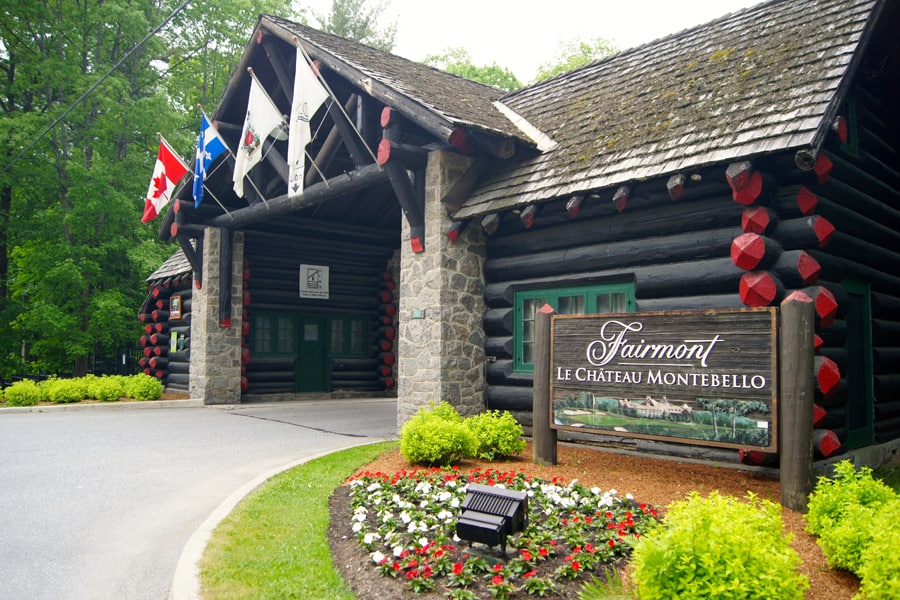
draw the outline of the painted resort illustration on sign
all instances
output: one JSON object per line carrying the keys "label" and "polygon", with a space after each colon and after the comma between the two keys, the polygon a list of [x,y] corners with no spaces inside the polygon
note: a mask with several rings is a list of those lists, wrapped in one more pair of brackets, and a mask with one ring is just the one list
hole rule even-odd
{"label": "painted resort illustration on sign", "polygon": [[604,315],[555,315],[551,324],[551,426],[555,428],[737,448],[759,448],[774,451],[776,444],[776,395],[777,389],[775,308]]}

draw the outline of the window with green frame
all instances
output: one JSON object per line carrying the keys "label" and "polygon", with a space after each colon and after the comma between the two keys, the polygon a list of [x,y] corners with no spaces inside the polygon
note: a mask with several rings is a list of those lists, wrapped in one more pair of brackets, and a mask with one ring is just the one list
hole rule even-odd
{"label": "window with green frame", "polygon": [[296,350],[296,318],[291,315],[282,315],[267,313],[257,313],[252,316],[252,351],[257,354],[266,355],[275,355],[294,354]]}
{"label": "window with green frame", "polygon": [[600,285],[534,290],[518,290],[515,295],[514,320],[514,367],[516,371],[533,372],[534,330],[536,312],[546,304],[552,305],[557,314],[586,314],[631,312],[635,311],[634,283],[617,283]]}
{"label": "window with green frame", "polygon": [[330,319],[330,354],[334,356],[356,356],[367,355],[369,348],[369,322],[366,318],[342,317]]}

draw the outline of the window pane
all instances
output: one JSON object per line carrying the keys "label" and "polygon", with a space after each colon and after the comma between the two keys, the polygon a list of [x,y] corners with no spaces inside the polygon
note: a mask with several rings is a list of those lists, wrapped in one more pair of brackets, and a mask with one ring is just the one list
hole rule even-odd
{"label": "window pane", "polygon": [[534,325],[536,312],[548,302],[544,299],[540,298],[524,300],[522,306],[522,325],[523,329],[522,338],[522,363],[529,364],[533,362],[534,340]]}
{"label": "window pane", "polygon": [[335,319],[331,321],[331,353],[345,353],[345,322],[341,319]]}
{"label": "window pane", "polygon": [[574,295],[572,296],[560,296],[558,299],[558,305],[557,310],[558,314],[584,314],[584,295]]}
{"label": "window pane", "polygon": [[353,320],[351,323],[351,338],[350,343],[351,345],[350,352],[354,354],[365,354],[368,348],[367,323],[362,320]]}
{"label": "window pane", "polygon": [[626,312],[627,303],[626,294],[622,292],[617,293],[603,294],[598,294],[596,300],[596,312],[601,313],[622,312]]}
{"label": "window pane", "polygon": [[278,325],[277,351],[280,353],[292,353],[294,350],[294,336],[293,319],[286,317],[280,317],[277,319]]}
{"label": "window pane", "polygon": [[254,347],[256,352],[264,353],[268,353],[272,352],[272,337],[271,320],[268,318],[256,318],[253,323],[254,341]]}

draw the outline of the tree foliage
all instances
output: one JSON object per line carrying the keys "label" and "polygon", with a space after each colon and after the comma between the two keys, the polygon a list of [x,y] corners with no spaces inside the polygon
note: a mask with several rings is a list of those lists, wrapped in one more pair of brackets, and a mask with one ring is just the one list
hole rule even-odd
{"label": "tree foliage", "polygon": [[447,49],[443,54],[426,56],[423,63],[453,74],[494,87],[507,92],[512,92],[522,87],[522,85],[511,71],[494,63],[487,66],[476,66],[472,61],[470,53],[464,48],[460,47]]}
{"label": "tree foliage", "polygon": [[551,61],[540,66],[536,75],[536,81],[541,81],[603,59],[615,54],[620,51],[611,41],[600,37],[590,40],[586,40],[578,38],[562,44],[555,58]]}
{"label": "tree foliage", "polygon": [[174,147],[190,156],[196,133],[196,103],[218,100],[261,10],[274,12],[287,6],[287,0],[205,0],[193,2],[156,35],[147,36],[183,3],[176,0],[89,0],[85,2],[15,2],[0,10],[0,133],[7,142],[0,154],[0,315],[0,375],[30,371],[83,374],[90,354],[113,351],[139,336],[135,312],[146,292],[142,279],[174,250],[155,241],[157,224],[140,223],[144,195],[158,145],[156,132],[161,130]]}
{"label": "tree foliage", "polygon": [[394,46],[397,26],[396,22],[380,25],[381,17],[389,6],[391,0],[332,0],[331,14],[323,15],[313,13],[315,18],[319,23],[319,29],[346,39],[362,43],[386,52],[391,52]]}

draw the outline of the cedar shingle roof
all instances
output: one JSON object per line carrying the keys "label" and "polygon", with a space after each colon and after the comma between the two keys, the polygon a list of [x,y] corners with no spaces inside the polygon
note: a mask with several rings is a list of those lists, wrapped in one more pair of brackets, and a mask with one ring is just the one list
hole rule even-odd
{"label": "cedar shingle roof", "polygon": [[146,278],[145,282],[149,284],[175,276],[179,276],[192,272],[192,268],[182,250],[178,249],[175,253],[168,258],[159,268]]}
{"label": "cedar shingle roof", "polygon": [[703,26],[687,30],[523,89],[501,100],[557,142],[558,146],[524,162],[512,163],[493,173],[455,215],[458,219],[537,202],[777,151],[805,148],[817,149],[835,114],[847,76],[876,0],[776,0],[731,14]]}
{"label": "cedar shingle roof", "polygon": [[385,85],[455,126],[481,130],[517,139],[521,143],[532,146],[532,142],[492,104],[503,96],[504,92],[489,86],[476,82],[351,41],[280,18],[264,14],[260,20],[265,24],[270,23],[327,52],[357,72],[344,71],[343,75],[359,75],[359,79],[353,82],[364,90],[371,87],[370,80],[375,80]]}

